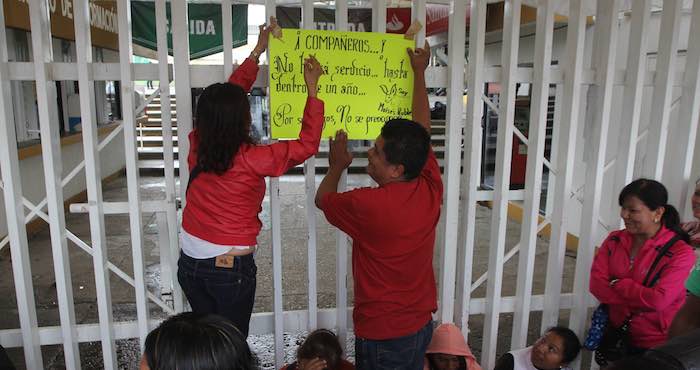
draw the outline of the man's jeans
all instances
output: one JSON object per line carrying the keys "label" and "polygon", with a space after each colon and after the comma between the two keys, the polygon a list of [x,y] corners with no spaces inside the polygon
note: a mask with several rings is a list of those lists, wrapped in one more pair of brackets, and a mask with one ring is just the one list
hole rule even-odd
{"label": "man's jeans", "polygon": [[359,370],[382,370],[386,369],[419,370],[423,369],[425,352],[431,340],[433,330],[432,321],[429,321],[426,325],[417,332],[413,334],[402,337],[385,340],[369,340],[356,337],[355,342],[355,348],[356,368]]}
{"label": "man's jeans", "polygon": [[217,314],[227,318],[232,321],[245,337],[248,337],[249,324],[254,302],[256,283],[256,275],[257,269],[252,254],[234,257],[234,266],[231,268],[215,267],[215,258],[203,259],[194,259],[181,252],[178,264],[178,280],[194,312]]}

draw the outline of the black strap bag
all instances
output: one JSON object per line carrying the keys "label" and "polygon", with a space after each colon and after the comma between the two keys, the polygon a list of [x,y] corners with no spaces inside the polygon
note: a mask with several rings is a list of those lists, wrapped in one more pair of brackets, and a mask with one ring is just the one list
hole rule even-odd
{"label": "black strap bag", "polygon": [[[630,343],[629,332],[630,326],[635,313],[630,313],[619,327],[612,326],[609,321],[599,345],[594,356],[596,363],[602,367],[606,366],[611,363],[634,354],[633,348]],[[643,281],[643,285],[647,287],[653,287],[659,279],[664,268],[662,268],[654,274],[657,266],[668,251],[677,241],[682,239],[676,235],[657,251],[657,255],[647,273]]]}

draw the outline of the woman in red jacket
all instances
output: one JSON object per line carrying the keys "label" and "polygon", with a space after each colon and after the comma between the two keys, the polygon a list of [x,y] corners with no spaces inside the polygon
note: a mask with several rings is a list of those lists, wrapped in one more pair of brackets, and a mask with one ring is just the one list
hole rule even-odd
{"label": "woman in red jacket", "polygon": [[322,72],[321,65],[312,56],[304,62],[304,77],[308,93],[299,139],[279,142],[269,145],[256,145],[250,137],[251,117],[247,94],[256,78],[258,69],[257,58],[267,47],[271,26],[262,28],[258,43],[248,59],[237,68],[226,84],[217,83],[206,88],[199,99],[196,112],[196,128],[190,135],[190,148],[188,159],[190,175],[180,237],[181,252],[178,264],[178,280],[194,312],[219,314],[231,320],[247,338],[254,300],[257,270],[253,257],[257,243],[256,239],[262,225],[258,217],[265,192],[265,176],[282,176],[289,168],[299,164],[318,151],[324,116],[324,103],[316,98],[317,84]]}
{"label": "woman in red jacket", "polygon": [[[593,262],[590,280],[590,291],[600,302],[608,305],[609,315],[608,325],[619,327],[630,317],[629,337],[633,352],[639,353],[665,342],[668,328],[674,316],[685,300],[684,283],[694,263],[695,257],[685,232],[681,229],[679,215],[675,208],[667,203],[669,194],[661,183],[648,179],[638,179],[627,185],[620,194],[618,200],[621,207],[621,215],[626,229],[612,232],[603,243]],[[674,242],[650,272],[653,263],[662,248],[674,238]],[[643,284],[648,275],[650,280]]]}

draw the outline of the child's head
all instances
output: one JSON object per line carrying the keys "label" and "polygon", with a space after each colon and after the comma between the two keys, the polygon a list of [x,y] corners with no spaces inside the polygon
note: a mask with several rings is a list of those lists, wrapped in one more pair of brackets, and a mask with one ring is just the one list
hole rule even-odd
{"label": "child's head", "polygon": [[431,341],[426,350],[426,359],[431,370],[468,370],[468,361],[475,360],[459,328],[455,325],[451,323],[445,323],[438,326],[433,332]]}
{"label": "child's head", "polygon": [[579,340],[575,333],[569,329],[564,327],[552,327],[546,331],[544,335],[538,339],[532,347],[531,360],[533,365],[538,368],[545,369],[553,369],[568,365],[577,357],[580,351],[581,345]]}
{"label": "child's head", "polygon": [[337,336],[332,331],[325,329],[318,329],[310,333],[297,351],[297,361],[303,369],[303,363],[319,358],[325,361],[327,370],[335,370],[340,368],[342,357],[342,349]]}
{"label": "child's head", "polygon": [[441,353],[431,353],[426,355],[431,370],[468,370],[467,365],[466,358],[463,356]]}
{"label": "child's head", "polygon": [[146,336],[145,347],[140,366],[140,370],[155,370],[178,369],[182,370],[207,369],[215,370],[234,369],[252,370],[257,368],[257,360],[250,350],[243,336],[231,322],[221,316],[186,312],[169,318]]}
{"label": "child's head", "polygon": [[196,124],[198,141],[197,156],[197,163],[204,172],[214,172],[220,174],[226,171],[232,164],[233,159],[241,144],[253,142],[250,136],[251,116],[247,93],[239,86],[228,83],[216,83],[207,87],[197,101],[196,114]]}

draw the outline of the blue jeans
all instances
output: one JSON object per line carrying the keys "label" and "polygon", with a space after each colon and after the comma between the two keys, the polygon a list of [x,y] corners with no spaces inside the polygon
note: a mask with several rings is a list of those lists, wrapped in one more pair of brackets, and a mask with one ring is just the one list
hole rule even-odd
{"label": "blue jeans", "polygon": [[422,328],[416,333],[401,337],[385,340],[372,340],[356,337],[355,342],[355,348],[356,368],[359,370],[380,370],[389,369],[412,370],[419,370],[423,369],[425,352],[432,338],[433,327],[431,320]]}
{"label": "blue jeans", "polygon": [[203,259],[192,258],[181,252],[178,262],[178,280],[194,312],[219,315],[227,318],[232,321],[245,337],[248,337],[250,319],[253,307],[256,287],[256,276],[257,268],[252,254],[234,257],[234,264],[233,268],[215,267],[215,258]]}

